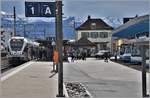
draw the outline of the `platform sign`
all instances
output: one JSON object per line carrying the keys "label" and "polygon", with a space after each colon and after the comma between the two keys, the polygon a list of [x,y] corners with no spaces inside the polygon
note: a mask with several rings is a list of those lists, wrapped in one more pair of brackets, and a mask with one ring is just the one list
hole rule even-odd
{"label": "platform sign", "polygon": [[53,2],[54,3],[50,2],[52,3],[47,2],[43,2],[42,4],[41,2],[41,16],[46,17],[55,17],[56,7],[55,8],[55,3]]}
{"label": "platform sign", "polygon": [[55,17],[56,9],[56,3],[54,2],[25,2],[25,16],[28,17]]}
{"label": "platform sign", "polygon": [[39,17],[40,15],[40,3],[36,2],[25,2],[25,13],[26,17]]}

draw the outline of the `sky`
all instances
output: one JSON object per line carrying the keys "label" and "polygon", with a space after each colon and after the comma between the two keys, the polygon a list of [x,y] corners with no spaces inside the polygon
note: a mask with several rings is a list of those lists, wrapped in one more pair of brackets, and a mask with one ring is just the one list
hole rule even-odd
{"label": "sky", "polygon": [[[94,18],[105,17],[124,18],[122,17],[133,17],[137,15],[141,16],[142,15],[148,14],[149,10],[149,0],[63,0],[63,5],[64,3],[63,10],[64,16],[68,17],[70,16],[74,16],[79,19],[84,20],[86,19],[88,15],[89,15]],[[1,10],[6,12],[8,13],[12,13],[13,11],[13,6],[16,6],[16,11],[18,16],[20,16],[25,17],[24,12],[25,14],[25,8],[24,4],[25,0],[6,0],[1,0]],[[27,0],[25,1],[39,1],[41,0]],[[55,0],[46,0],[45,1],[53,1]],[[44,0],[42,0],[40,1],[44,1]]]}

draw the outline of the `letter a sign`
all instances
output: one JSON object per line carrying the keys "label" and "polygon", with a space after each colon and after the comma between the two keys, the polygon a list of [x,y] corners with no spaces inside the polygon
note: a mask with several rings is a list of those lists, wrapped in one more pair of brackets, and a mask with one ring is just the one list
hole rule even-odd
{"label": "letter a sign", "polygon": [[26,17],[55,17],[56,9],[56,3],[54,2],[25,2],[25,13]]}
{"label": "letter a sign", "polygon": [[47,17],[55,17],[55,9],[56,9],[54,5],[56,4],[44,2],[41,4],[41,12],[42,16]]}
{"label": "letter a sign", "polygon": [[51,14],[51,12],[50,7],[46,7],[45,15],[50,14]]}

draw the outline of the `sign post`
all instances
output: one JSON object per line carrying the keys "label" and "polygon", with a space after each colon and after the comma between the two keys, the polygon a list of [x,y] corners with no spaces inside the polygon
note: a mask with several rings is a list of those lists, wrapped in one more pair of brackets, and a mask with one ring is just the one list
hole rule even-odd
{"label": "sign post", "polygon": [[142,45],[141,49],[142,63],[142,96],[144,97],[148,97],[149,95],[147,93],[147,83],[146,80],[147,82],[146,77],[146,54],[145,50],[146,52],[145,48],[146,50],[145,45]]}
{"label": "sign post", "polygon": [[58,93],[57,97],[64,97],[63,90],[63,66],[62,51],[63,37],[62,22],[62,1],[61,0],[57,0],[56,3],[56,49],[58,50],[59,56],[58,71]]}

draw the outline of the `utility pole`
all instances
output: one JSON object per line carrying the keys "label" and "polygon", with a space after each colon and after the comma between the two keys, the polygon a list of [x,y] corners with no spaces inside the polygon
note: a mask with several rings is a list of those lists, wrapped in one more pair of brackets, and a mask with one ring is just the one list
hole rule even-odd
{"label": "utility pole", "polygon": [[64,97],[63,90],[63,62],[62,55],[63,51],[62,53],[63,38],[62,22],[62,0],[56,0],[56,48],[58,52],[59,56],[58,69],[58,93],[57,97]]}
{"label": "utility pole", "polygon": [[23,23],[23,27],[24,33],[24,37],[26,37],[26,29],[25,25],[26,25],[24,21]]}
{"label": "utility pole", "polygon": [[73,27],[75,35],[75,41],[77,41],[76,29],[75,31],[76,28],[75,19],[75,16],[73,22]]}
{"label": "utility pole", "polygon": [[14,5],[13,10],[14,22],[14,26],[13,27],[14,29],[13,36],[16,36],[16,12],[15,7]]}

